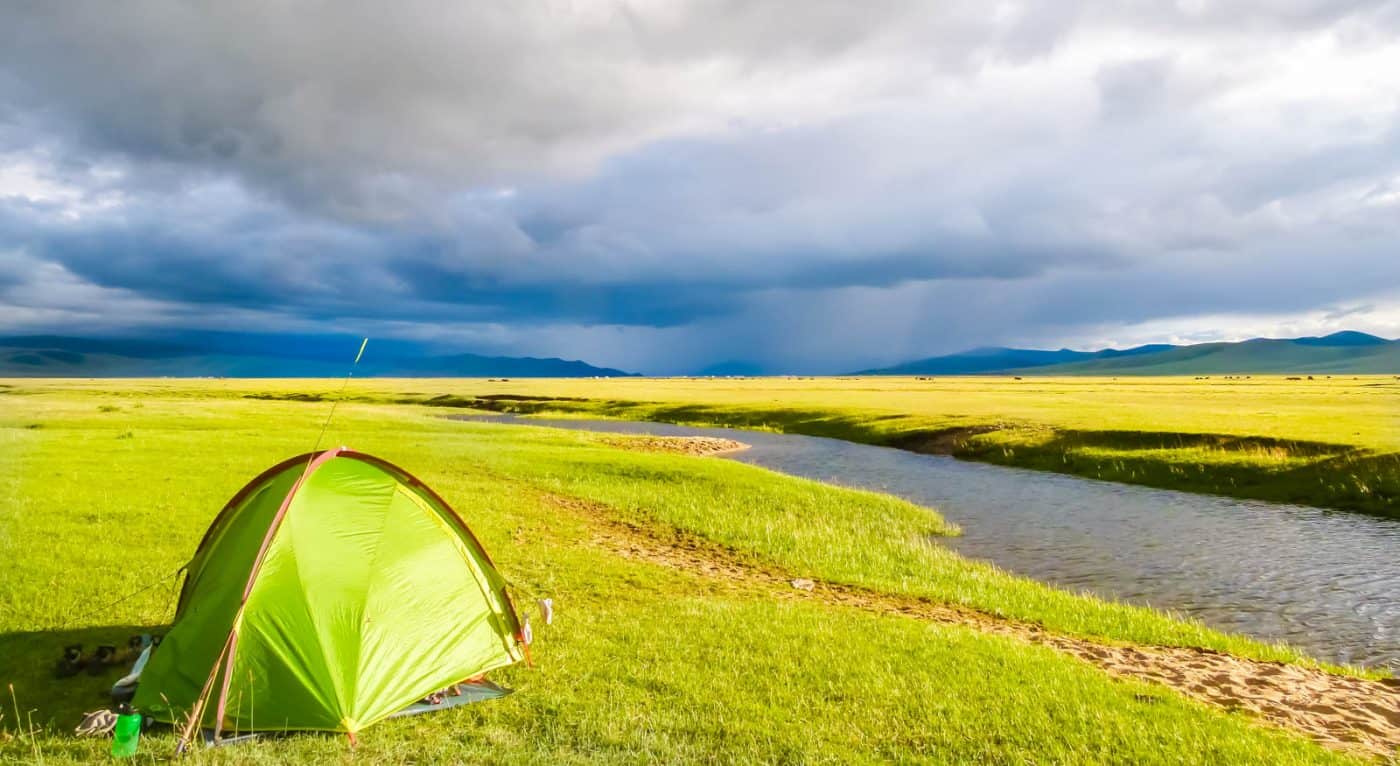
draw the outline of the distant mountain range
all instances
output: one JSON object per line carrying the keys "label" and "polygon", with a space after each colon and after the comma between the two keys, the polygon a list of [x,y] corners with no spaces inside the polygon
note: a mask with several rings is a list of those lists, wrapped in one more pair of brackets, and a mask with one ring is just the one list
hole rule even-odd
{"label": "distant mountain range", "polygon": [[[348,348],[340,359],[289,349],[276,350],[254,347],[214,348],[191,344],[133,339],[104,339],[57,336],[0,336],[0,377],[340,377],[346,375],[357,344]],[[471,354],[433,355],[415,353],[400,344],[389,344],[387,353],[378,353],[372,346],[355,371],[356,377],[611,377],[632,375],[616,369],[595,367],[584,362],[552,358],[496,357]]]}
{"label": "distant mountain range", "polygon": [[989,374],[1061,375],[1183,375],[1292,373],[1315,374],[1400,374],[1400,343],[1360,332],[1346,331],[1325,336],[1177,345],[1154,344],[1121,350],[1077,351],[1066,349],[1054,351],[1005,348],[986,348],[913,361],[886,368],[866,370],[853,374],[874,375],[966,375]]}
{"label": "distant mountain range", "polygon": [[[861,375],[1127,375],[1290,374],[1400,374],[1400,342],[1349,330],[1325,336],[1181,345],[1158,344],[1094,351],[983,348],[854,373]],[[342,377],[348,370],[359,339],[233,335],[229,334],[163,340],[82,338],[63,336],[0,336],[0,377]],[[634,373],[556,358],[502,357],[467,354],[436,355],[406,341],[371,342],[368,353],[355,370],[356,377],[624,377]],[[737,361],[714,365],[700,375],[759,375],[758,364]]]}

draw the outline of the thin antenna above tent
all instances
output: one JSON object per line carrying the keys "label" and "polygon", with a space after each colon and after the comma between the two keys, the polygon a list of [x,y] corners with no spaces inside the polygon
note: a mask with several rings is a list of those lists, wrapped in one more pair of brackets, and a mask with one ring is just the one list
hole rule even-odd
{"label": "thin antenna above tent", "polygon": [[311,452],[317,452],[322,439],[335,413],[336,408],[346,389],[355,369],[363,355],[369,338],[365,337],[343,382],[341,387],[332,403],[331,408]]}

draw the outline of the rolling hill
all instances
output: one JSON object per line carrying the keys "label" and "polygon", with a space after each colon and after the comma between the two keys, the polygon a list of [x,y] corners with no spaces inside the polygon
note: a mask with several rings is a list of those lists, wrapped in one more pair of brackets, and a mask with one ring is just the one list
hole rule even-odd
{"label": "rolling hill", "polygon": [[[274,351],[251,348],[223,349],[195,344],[129,339],[105,339],[58,336],[0,337],[0,377],[342,377],[348,372],[349,358],[332,359],[310,353],[291,350]],[[356,377],[619,377],[633,374],[614,369],[596,367],[581,361],[552,358],[500,357],[469,354],[439,355],[417,354],[401,346],[391,346],[388,354],[368,354],[355,370]]]}
{"label": "rolling hill", "polygon": [[1150,345],[1124,350],[1107,350],[1088,352],[1061,349],[1056,351],[991,347],[976,349],[955,354],[912,361],[891,367],[861,371],[858,375],[963,375],[996,373],[1016,369],[1030,369],[1105,359],[1149,354],[1174,348],[1166,345]]}
{"label": "rolling hill", "polygon": [[1325,336],[1288,339],[1258,339],[1177,346],[1151,345],[1122,350],[1109,349],[1089,352],[1067,350],[1051,351],[1002,348],[981,349],[908,362],[899,365],[857,373],[869,375],[957,375],[986,374],[1059,375],[1179,375],[1297,373],[1304,374],[1400,374],[1400,343],[1360,332],[1346,331]]}

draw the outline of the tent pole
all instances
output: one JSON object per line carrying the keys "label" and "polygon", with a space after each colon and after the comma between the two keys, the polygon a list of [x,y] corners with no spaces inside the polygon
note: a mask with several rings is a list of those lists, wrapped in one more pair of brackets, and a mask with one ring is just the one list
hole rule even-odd
{"label": "tent pole", "polygon": [[177,742],[177,755],[183,753],[192,740],[192,736],[202,718],[209,694],[210,694],[220,666],[230,647],[233,637],[232,632],[215,662],[194,706]]}
{"label": "tent pole", "polygon": [[[216,710],[216,718],[214,724],[214,739],[216,743],[220,737],[226,708],[226,703],[232,674],[237,642],[237,626],[231,634],[224,672],[224,677]],[[241,621],[241,609],[239,617],[235,619],[235,626]]]}
{"label": "tent pole", "polygon": [[312,450],[313,454],[317,451],[327,429],[335,413],[336,408],[340,399],[343,395],[353,375],[354,370],[361,358],[367,345],[368,337],[365,337],[349,369],[340,389],[332,403],[328,416],[322,426]]}

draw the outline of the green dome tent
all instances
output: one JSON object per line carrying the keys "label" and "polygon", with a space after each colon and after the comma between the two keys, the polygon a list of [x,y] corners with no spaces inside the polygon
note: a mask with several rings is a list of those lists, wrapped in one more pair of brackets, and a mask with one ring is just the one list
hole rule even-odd
{"label": "green dome tent", "polygon": [[173,626],[143,670],[133,704],[155,719],[186,726],[186,738],[197,725],[213,730],[216,740],[222,731],[321,730],[354,733],[447,686],[525,658],[526,634],[505,590],[506,583],[469,529],[439,496],[405,471],[374,457],[342,448],[294,457],[266,471],[243,488],[219,513],[190,561]]}

